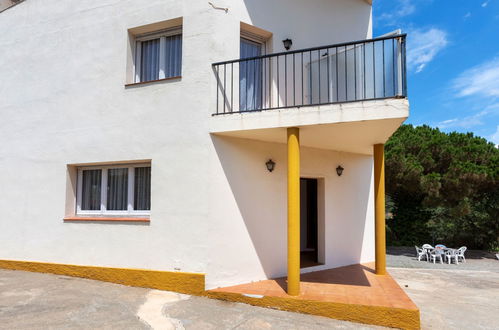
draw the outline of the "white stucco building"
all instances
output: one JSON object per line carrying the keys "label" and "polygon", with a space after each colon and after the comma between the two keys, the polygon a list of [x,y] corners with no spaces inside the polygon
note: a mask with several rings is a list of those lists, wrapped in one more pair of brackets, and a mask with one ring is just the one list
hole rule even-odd
{"label": "white stucco building", "polygon": [[355,264],[375,261],[375,195],[374,146],[381,147],[408,115],[405,78],[405,35],[395,34],[372,40],[372,4],[365,0],[215,0],[211,2],[200,0],[121,0],[81,1],[27,0],[0,13],[0,137],[0,209],[0,259],[63,264],[205,273],[207,289]]}

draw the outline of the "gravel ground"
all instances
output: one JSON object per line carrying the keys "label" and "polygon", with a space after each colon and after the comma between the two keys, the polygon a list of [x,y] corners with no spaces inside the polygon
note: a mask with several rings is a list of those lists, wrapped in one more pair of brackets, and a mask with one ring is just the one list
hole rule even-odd
{"label": "gravel ground", "polygon": [[[193,329],[370,329],[380,328],[319,317],[262,308],[236,303],[226,302],[162,291],[130,287],[109,283],[57,275],[5,270],[0,270],[0,329]],[[478,251],[468,251],[466,263],[440,265],[416,260],[414,248],[388,248],[387,261],[390,273],[420,309],[422,329],[499,329],[499,262],[494,255]]]}
{"label": "gravel ground", "polygon": [[431,329],[439,330],[443,329],[476,330],[499,330],[499,272],[468,270],[457,270],[454,266],[454,270],[427,269],[388,268],[388,271],[420,309],[421,324],[422,330]]}
{"label": "gravel ground", "polygon": [[418,261],[416,255],[416,251],[414,247],[387,247],[387,266],[397,268],[415,268],[434,269],[457,270],[467,270],[484,271],[499,272],[499,261],[495,256],[495,254],[483,251],[469,250],[465,252],[466,262],[460,263],[457,265],[453,263],[449,264],[446,263],[442,264],[438,263],[434,264],[432,262],[422,261]]}
{"label": "gravel ground", "polygon": [[16,329],[167,329],[204,330],[217,329],[298,329],[302,330],[351,329],[383,329],[380,327],[354,323],[321,317],[262,308],[244,304],[178,294],[171,292],[132,287],[85,279],[49,274],[44,274],[0,269],[0,329],[11,330]]}

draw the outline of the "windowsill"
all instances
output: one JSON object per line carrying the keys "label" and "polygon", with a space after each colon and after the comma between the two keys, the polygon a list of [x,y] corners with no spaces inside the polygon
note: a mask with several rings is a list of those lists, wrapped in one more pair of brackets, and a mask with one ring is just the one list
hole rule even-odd
{"label": "windowsill", "polygon": [[89,216],[73,216],[69,217],[65,217],[63,220],[66,222],[134,222],[149,223],[150,221],[149,217],[117,217],[95,216],[91,217]]}
{"label": "windowsill", "polygon": [[143,85],[166,81],[173,80],[180,80],[182,76],[173,76],[175,77],[170,77],[161,79],[146,81],[142,82],[132,83],[125,84],[125,87],[130,87]]}

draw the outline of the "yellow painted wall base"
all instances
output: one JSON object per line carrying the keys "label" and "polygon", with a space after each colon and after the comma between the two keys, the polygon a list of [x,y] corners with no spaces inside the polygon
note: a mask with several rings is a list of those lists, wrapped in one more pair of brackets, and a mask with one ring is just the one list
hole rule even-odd
{"label": "yellow painted wall base", "polygon": [[15,270],[56,274],[79,277],[133,286],[172,291],[222,300],[246,303],[252,305],[321,316],[342,320],[405,329],[420,329],[420,322],[419,309],[407,309],[339,303],[297,299],[290,296],[289,298],[265,296],[261,298],[254,298],[235,293],[205,291],[205,275],[196,273],[175,272],[120,268],[85,266],[24,261],[0,260],[0,268]]}
{"label": "yellow painted wall base", "polygon": [[342,320],[375,325],[412,330],[420,329],[420,319],[419,310],[415,309],[407,309],[362,305],[298,299],[290,297],[289,298],[265,296],[261,298],[248,297],[237,293],[232,293],[207,291],[205,295],[210,298],[245,303],[257,306],[321,316]]}
{"label": "yellow painted wall base", "polygon": [[198,295],[202,295],[205,290],[205,274],[178,272],[159,271],[140,269],[116,268],[105,267],[85,266],[25,261],[0,260],[0,268],[34,272],[49,273],[79,277],[109,282],[126,285],[172,291],[189,294]]}

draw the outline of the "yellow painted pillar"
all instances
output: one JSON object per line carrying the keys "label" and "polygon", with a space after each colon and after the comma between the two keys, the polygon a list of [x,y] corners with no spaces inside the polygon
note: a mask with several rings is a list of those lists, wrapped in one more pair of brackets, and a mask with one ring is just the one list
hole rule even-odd
{"label": "yellow painted pillar", "polygon": [[386,275],[386,241],[385,234],[386,236],[385,227],[385,175],[384,152],[384,144],[376,144],[374,147],[374,187],[375,209],[375,271],[377,275]]}
{"label": "yellow painted pillar", "polygon": [[294,296],[299,295],[300,291],[300,157],[299,134],[299,128],[294,127],[287,129],[288,161],[288,219],[288,275],[287,290],[288,294]]}

